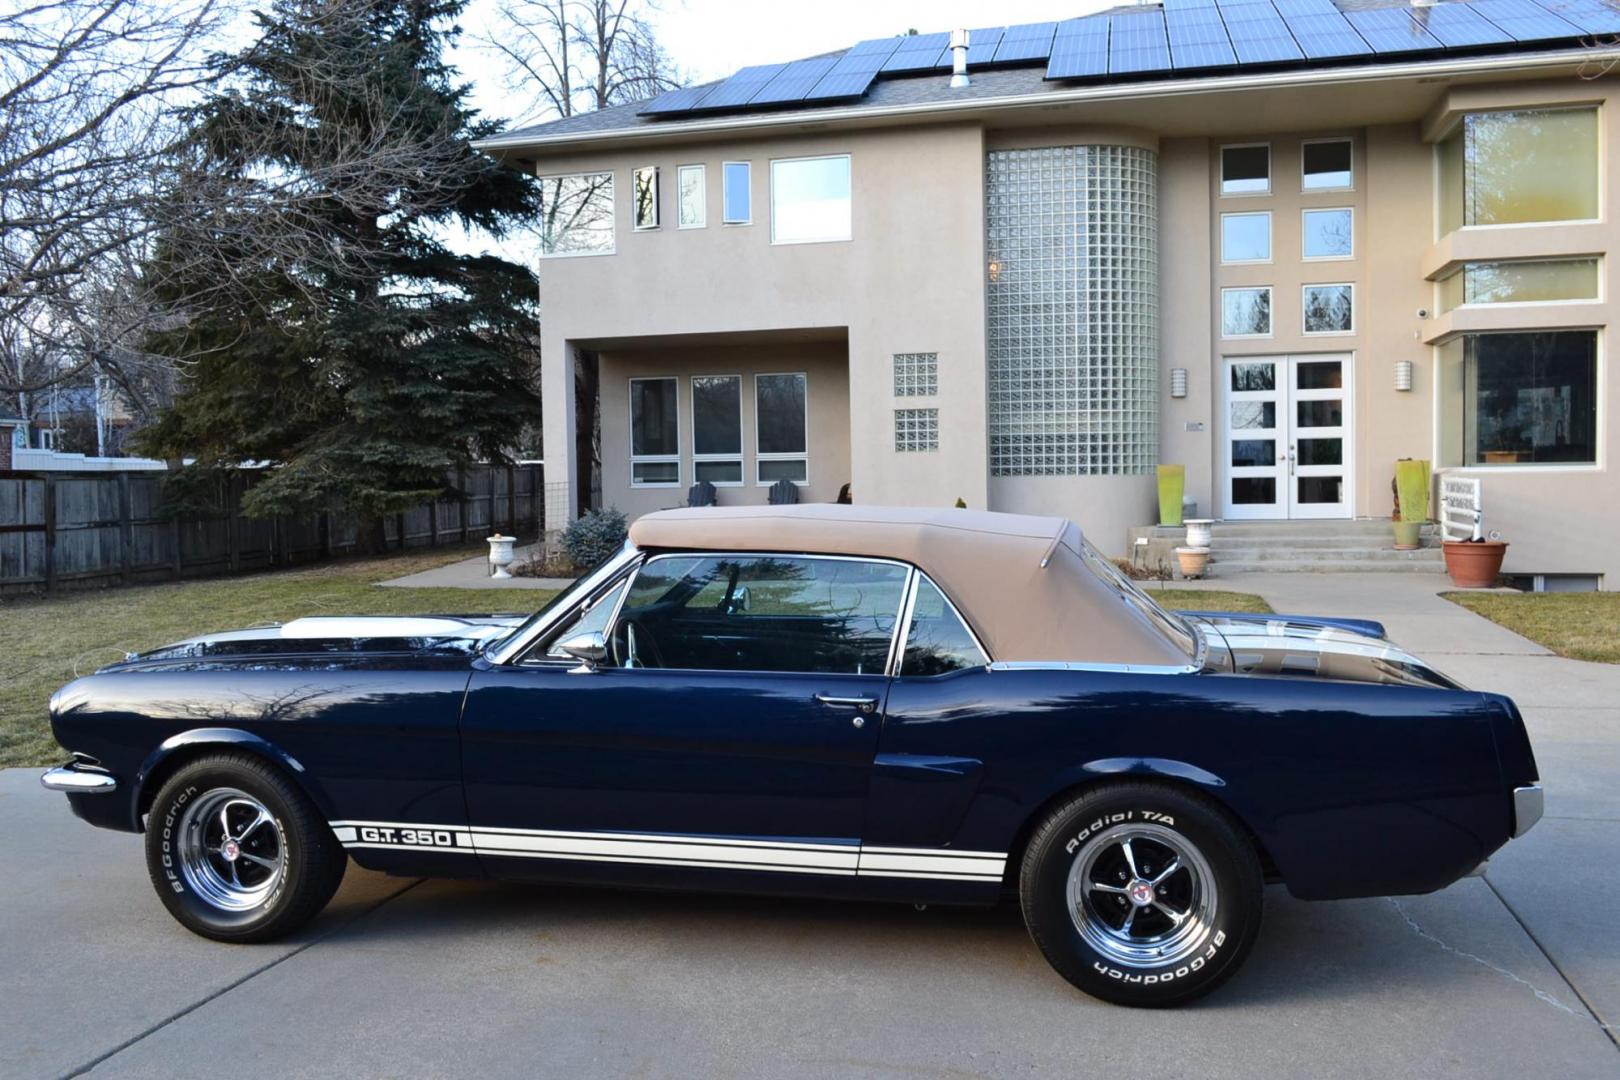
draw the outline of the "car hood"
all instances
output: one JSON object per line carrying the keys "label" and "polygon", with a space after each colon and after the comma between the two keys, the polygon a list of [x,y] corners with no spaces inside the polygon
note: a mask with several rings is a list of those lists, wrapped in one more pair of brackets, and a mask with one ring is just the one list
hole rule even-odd
{"label": "car hood", "polygon": [[527,616],[519,614],[451,616],[320,616],[297,619],[289,622],[200,635],[144,652],[127,654],[123,664],[206,658],[219,659],[335,653],[351,654],[441,651],[472,653],[488,641],[506,635]]}
{"label": "car hood", "polygon": [[1253,615],[1182,613],[1201,635],[1207,648],[1206,670],[1220,673],[1460,689],[1457,683],[1383,636],[1383,627],[1377,623],[1286,615]]}

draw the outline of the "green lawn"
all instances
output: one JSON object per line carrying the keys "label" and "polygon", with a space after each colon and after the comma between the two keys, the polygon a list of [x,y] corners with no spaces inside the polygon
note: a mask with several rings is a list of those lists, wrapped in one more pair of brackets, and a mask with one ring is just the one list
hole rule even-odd
{"label": "green lawn", "polygon": [[1236,612],[1262,614],[1272,614],[1272,609],[1259,595],[1246,593],[1214,590],[1172,589],[1156,589],[1145,583],[1143,589],[1163,607],[1170,610]]}
{"label": "green lawn", "polygon": [[1620,663],[1620,593],[1540,593],[1451,592],[1442,594],[1445,598],[1540,644],[1562,656],[1605,663]]}
{"label": "green lawn", "polygon": [[40,598],[11,596],[0,597],[0,766],[52,764],[62,754],[49,734],[45,708],[49,695],[66,682],[122,657],[125,652],[145,650],[198,634],[309,615],[530,612],[554,595],[544,590],[403,589],[377,587],[374,583],[483,553],[479,550],[439,550],[364,560],[348,560],[309,568],[182,583],[57,594]]}

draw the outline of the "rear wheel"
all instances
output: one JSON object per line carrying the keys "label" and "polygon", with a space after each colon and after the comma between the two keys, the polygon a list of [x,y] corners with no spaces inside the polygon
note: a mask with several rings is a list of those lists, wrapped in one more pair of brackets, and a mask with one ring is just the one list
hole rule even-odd
{"label": "rear wheel", "polygon": [[1032,937],[1057,972],[1092,996],[1124,1005],[1167,1006],[1190,1000],[1215,988],[1239,967],[1257,936],[1262,907],[1262,875],[1252,843],[1217,806],[1182,790],[1147,782],[1098,787],[1057,808],[1037,829],[1026,850],[1020,877],[1021,906]]}
{"label": "rear wheel", "polygon": [[247,755],[225,754],[200,759],[183,767],[160,788],[147,822],[146,849],[149,873],[160,898],[173,916],[193,932],[224,942],[260,942],[283,936],[307,922],[325,906],[341,882],[347,861],[345,852],[308,798],[273,766]]}

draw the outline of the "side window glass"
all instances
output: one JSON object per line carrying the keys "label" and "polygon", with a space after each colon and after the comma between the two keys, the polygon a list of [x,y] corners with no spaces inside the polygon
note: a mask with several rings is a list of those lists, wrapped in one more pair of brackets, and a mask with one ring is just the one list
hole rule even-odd
{"label": "side window glass", "polygon": [[920,576],[911,620],[900,670],[901,676],[934,676],[987,664],[987,659],[960,618],[931,579]]}
{"label": "side window glass", "polygon": [[602,595],[588,608],[573,620],[567,623],[552,637],[550,645],[544,656],[549,659],[571,659],[559,648],[559,643],[578,634],[595,631],[606,634],[609,620],[628,583],[627,579]]}
{"label": "side window glass", "polygon": [[908,570],[895,564],[789,556],[681,556],[651,560],[636,577],[614,629],[613,650],[621,665],[673,669],[858,674],[884,673]]}

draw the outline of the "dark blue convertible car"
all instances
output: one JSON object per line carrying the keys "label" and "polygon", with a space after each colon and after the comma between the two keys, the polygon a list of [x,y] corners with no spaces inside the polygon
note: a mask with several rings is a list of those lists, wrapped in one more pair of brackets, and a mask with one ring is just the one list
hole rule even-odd
{"label": "dark blue convertible car", "polygon": [[74,759],[43,776],[92,825],[144,833],[151,880],[169,911],[192,931],[224,941],[267,941],[315,915],[336,890],[348,860],[391,873],[763,892],[926,903],[991,903],[1016,894],[1033,938],[1055,968],[1082,990],[1119,1003],[1163,1006],[1207,992],[1237,968],[1257,936],[1265,881],[1306,899],[1429,892],[1468,874],[1541,815],[1541,788],[1524,724],[1509,698],[1466,690],[1387,641],[1377,623],[1295,617],[1168,613],[1137,590],[1065,520],[963,511],[812,506],[682,509],[639,519],[626,547],[529,618],[319,618],[193,639],[132,657],[61,689],[50,702],[55,736]]}

